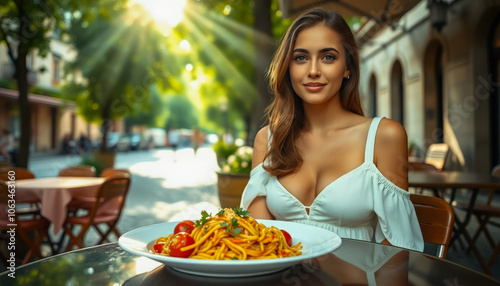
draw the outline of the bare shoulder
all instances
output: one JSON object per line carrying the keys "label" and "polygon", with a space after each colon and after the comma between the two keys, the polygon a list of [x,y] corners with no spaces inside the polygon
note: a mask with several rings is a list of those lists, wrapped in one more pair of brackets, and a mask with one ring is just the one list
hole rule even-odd
{"label": "bare shoulder", "polygon": [[383,118],[380,123],[377,132],[377,140],[379,140],[383,143],[401,143],[407,141],[407,135],[405,130],[403,126],[398,122],[391,119]]}
{"label": "bare shoulder", "polygon": [[270,127],[266,126],[262,128],[261,128],[256,135],[254,142],[254,150],[252,164],[252,168],[256,167],[258,165],[263,162],[265,156],[268,149],[268,133],[269,128]]}

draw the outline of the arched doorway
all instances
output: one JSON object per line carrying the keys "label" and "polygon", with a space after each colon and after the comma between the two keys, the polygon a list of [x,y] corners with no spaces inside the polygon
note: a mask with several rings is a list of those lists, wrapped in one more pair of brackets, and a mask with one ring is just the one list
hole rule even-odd
{"label": "arched doorway", "polygon": [[399,122],[404,126],[404,93],[403,72],[402,67],[399,61],[396,61],[393,66],[391,74],[391,118],[394,120]]}
{"label": "arched doorway", "polygon": [[432,143],[440,143],[444,142],[443,125],[443,93],[443,68],[445,59],[442,45],[436,40],[430,43],[426,51],[424,59],[425,82],[424,85],[424,114],[425,140],[426,148]]}
{"label": "arched doorway", "polygon": [[377,86],[376,79],[374,74],[372,74],[370,78],[369,89],[369,112],[370,112],[369,116],[374,117],[376,116],[377,112]]}
{"label": "arched doorway", "polygon": [[490,126],[490,140],[491,168],[500,163],[500,117],[499,113],[500,107],[500,88],[498,83],[500,82],[500,15],[498,15],[492,24],[488,42],[488,60],[491,77],[490,90]]}

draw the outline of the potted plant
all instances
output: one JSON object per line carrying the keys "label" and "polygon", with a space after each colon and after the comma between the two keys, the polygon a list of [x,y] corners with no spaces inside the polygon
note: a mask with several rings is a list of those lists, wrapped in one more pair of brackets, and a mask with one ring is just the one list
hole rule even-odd
{"label": "potted plant", "polygon": [[221,170],[217,172],[218,186],[218,193],[220,202],[222,208],[232,208],[239,207],[241,196],[249,180],[252,163],[253,148],[248,146],[237,147],[236,145],[228,145],[223,141],[221,140],[215,144],[214,147]]}
{"label": "potted plant", "polygon": [[102,171],[105,167],[102,163],[101,160],[97,159],[92,155],[83,155],[81,159],[80,165],[86,165],[95,167],[96,171],[96,176],[100,176],[100,175]]}

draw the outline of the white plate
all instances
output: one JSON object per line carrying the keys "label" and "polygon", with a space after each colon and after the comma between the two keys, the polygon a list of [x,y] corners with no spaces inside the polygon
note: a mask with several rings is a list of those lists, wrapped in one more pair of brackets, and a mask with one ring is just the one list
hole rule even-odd
{"label": "white plate", "polygon": [[235,260],[210,260],[179,258],[160,255],[149,252],[147,245],[161,236],[166,236],[173,231],[178,222],[172,222],[156,224],[143,227],[130,231],[122,235],[118,241],[119,246],[126,251],[137,255],[144,256],[163,263],[179,271],[194,274],[207,276],[224,277],[251,276],[275,272],[306,260],[332,252],[341,245],[341,238],[336,234],[330,231],[320,228],[291,222],[272,220],[259,220],[257,221],[269,227],[274,226],[280,229],[284,229],[291,234],[294,244],[301,242],[303,247],[301,255],[293,257],[270,259],[248,260],[243,261]]}

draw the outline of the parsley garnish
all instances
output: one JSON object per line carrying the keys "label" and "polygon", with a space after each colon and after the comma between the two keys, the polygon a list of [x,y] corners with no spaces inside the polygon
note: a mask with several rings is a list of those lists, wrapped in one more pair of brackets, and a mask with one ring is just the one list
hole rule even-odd
{"label": "parsley garnish", "polygon": [[233,228],[238,226],[239,224],[238,225],[238,220],[236,218],[232,218],[231,222],[233,227]]}
{"label": "parsley garnish", "polygon": [[217,213],[217,216],[222,216],[223,215],[225,211],[223,209],[221,210]]}
{"label": "parsley garnish", "polygon": [[202,226],[211,218],[211,214],[207,213],[204,209],[201,213],[202,217],[200,220],[196,220],[196,225],[195,225],[196,227],[201,226]]}
{"label": "parsley garnish", "polygon": [[245,217],[251,212],[244,210],[246,209],[240,208],[235,208],[234,211],[235,214],[241,217]]}
{"label": "parsley garnish", "polygon": [[226,227],[226,231],[225,229],[226,232],[230,232],[236,235],[240,233],[241,232],[241,228],[237,228],[237,226],[239,226],[238,222],[236,218],[232,218],[231,223],[231,225],[229,229],[227,227],[229,224],[225,222],[220,223],[221,226]]}
{"label": "parsley garnish", "polygon": [[231,258],[231,260],[239,260],[239,258],[235,256],[236,257]]}
{"label": "parsley garnish", "polygon": [[235,228],[230,231],[235,234],[236,234],[236,235],[240,233],[242,229],[240,228]]}

